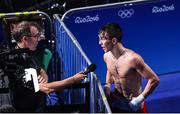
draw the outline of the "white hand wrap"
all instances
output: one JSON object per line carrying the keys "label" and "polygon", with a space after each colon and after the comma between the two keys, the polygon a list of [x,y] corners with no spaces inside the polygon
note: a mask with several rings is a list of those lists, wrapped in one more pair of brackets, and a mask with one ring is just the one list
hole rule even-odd
{"label": "white hand wrap", "polygon": [[139,96],[134,98],[129,102],[129,106],[131,107],[133,111],[137,111],[141,106],[141,105],[145,98],[144,97],[141,93]]}
{"label": "white hand wrap", "polygon": [[111,85],[109,84],[105,84],[104,87],[106,87],[110,88]]}
{"label": "white hand wrap", "polygon": [[111,90],[110,87],[111,85],[109,84],[105,84],[104,86],[104,90],[106,97],[109,97],[110,95]]}

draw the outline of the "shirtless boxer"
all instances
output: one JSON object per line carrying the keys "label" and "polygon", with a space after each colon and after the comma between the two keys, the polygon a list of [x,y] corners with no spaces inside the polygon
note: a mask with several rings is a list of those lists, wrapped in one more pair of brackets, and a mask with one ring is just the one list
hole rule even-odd
{"label": "shirtless boxer", "polygon": [[[121,29],[119,25],[115,23],[109,23],[101,28],[99,32],[99,43],[105,53],[104,56],[104,60],[106,64],[107,68],[106,81],[105,89],[105,93],[108,99],[112,112],[141,112],[141,111],[144,107],[143,108],[144,100],[151,94],[158,84],[160,80],[153,70],[146,64],[141,56],[135,52],[131,50],[124,47],[121,42],[122,33]],[[148,83],[146,85],[144,90],[142,92],[141,85],[142,78],[148,79]],[[110,90],[110,86],[114,83],[115,85],[115,89],[112,93]]]}

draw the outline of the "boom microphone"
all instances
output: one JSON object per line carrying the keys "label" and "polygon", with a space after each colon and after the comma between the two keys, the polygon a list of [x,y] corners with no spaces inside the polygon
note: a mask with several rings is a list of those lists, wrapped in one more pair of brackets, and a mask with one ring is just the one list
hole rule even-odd
{"label": "boom microphone", "polygon": [[85,71],[81,72],[84,74],[87,74],[96,70],[96,65],[94,64],[92,64],[88,66]]}

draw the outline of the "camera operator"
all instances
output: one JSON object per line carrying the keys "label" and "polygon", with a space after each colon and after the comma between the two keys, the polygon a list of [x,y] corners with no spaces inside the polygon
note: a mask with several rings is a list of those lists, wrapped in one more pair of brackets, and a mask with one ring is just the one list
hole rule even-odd
{"label": "camera operator", "polygon": [[[48,81],[48,77],[46,73],[41,67],[35,59],[28,53],[23,53],[17,56],[18,59],[13,60],[13,59],[10,60],[5,63],[6,69],[5,71],[9,78],[9,83],[10,93],[12,97],[12,104],[14,108],[15,108],[17,112],[44,112],[45,110],[45,95],[50,92],[55,91],[57,88],[69,85],[82,80],[87,75],[82,73],[78,73],[71,77],[67,79],[61,81],[57,81],[49,83],[47,83]],[[19,23],[13,32],[14,39],[15,39],[17,44],[15,48],[16,49],[25,49],[27,48],[32,51],[32,53],[36,50],[38,43],[41,39],[40,40],[41,32],[41,28],[37,23],[33,22],[21,21],[23,22]],[[26,75],[24,70],[28,68],[32,68],[36,70],[37,72],[38,84],[40,91],[36,92],[28,84],[24,83],[23,76]]]}
{"label": "camera operator", "polygon": [[[9,81],[9,85],[11,98],[13,107],[15,108],[17,112],[44,112],[45,102],[45,93],[39,92],[35,93],[33,88],[29,86],[24,83],[23,76],[25,75],[24,70],[27,68],[33,68],[37,71],[39,84],[40,83],[47,83],[48,81],[48,77],[45,71],[39,66],[38,62],[27,53],[21,53],[16,55],[18,56],[16,57],[11,57],[16,59],[9,59],[6,63],[6,74],[8,75]],[[33,22],[28,22],[24,21],[20,23],[19,23],[13,32],[13,36],[16,41],[17,45],[13,48],[17,49],[23,49],[27,48],[33,52],[34,51],[35,51],[39,41],[41,28],[40,27],[37,23]]]}

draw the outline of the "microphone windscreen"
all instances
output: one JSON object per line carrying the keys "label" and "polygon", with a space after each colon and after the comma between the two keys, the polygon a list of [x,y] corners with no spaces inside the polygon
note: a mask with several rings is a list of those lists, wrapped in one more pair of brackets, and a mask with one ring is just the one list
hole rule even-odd
{"label": "microphone windscreen", "polygon": [[91,66],[90,64],[84,72],[82,73],[87,74],[90,72],[92,72],[96,70],[96,65],[95,64],[91,64]]}
{"label": "microphone windscreen", "polygon": [[89,71],[92,72],[96,70],[96,65],[95,64],[91,64],[90,67],[89,65],[87,69],[91,70]]}

